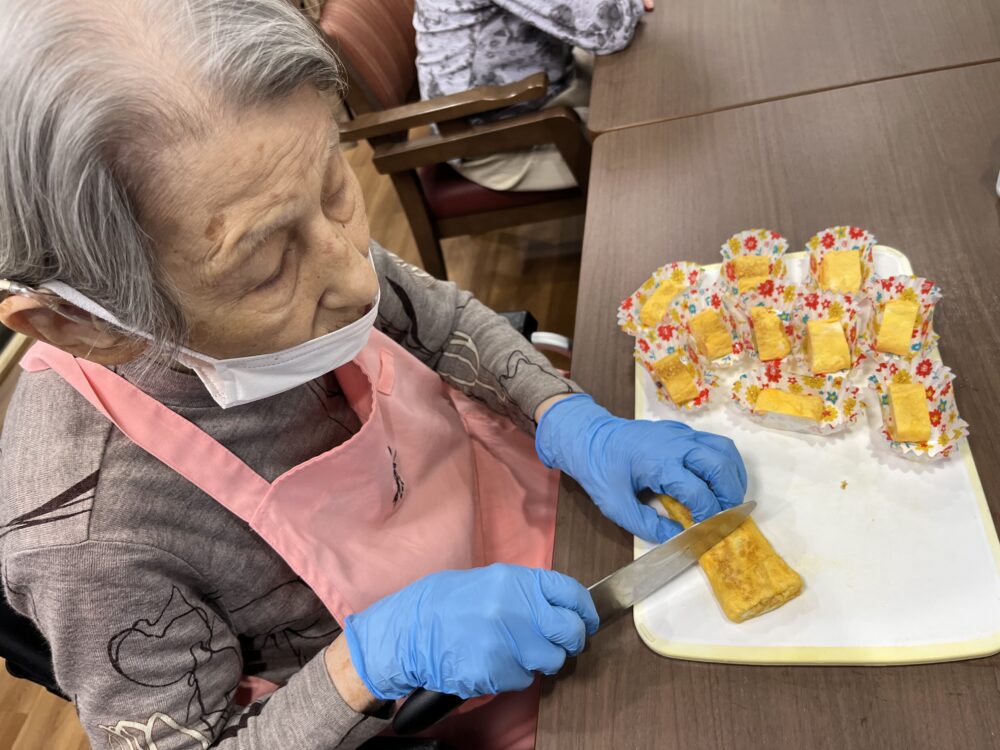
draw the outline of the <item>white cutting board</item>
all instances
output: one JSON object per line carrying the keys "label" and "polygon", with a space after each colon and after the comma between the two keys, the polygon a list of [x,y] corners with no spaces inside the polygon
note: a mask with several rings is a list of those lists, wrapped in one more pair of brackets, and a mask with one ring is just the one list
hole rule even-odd
{"label": "white cutting board", "polygon": [[[634,608],[635,625],[644,642],[660,655],[695,660],[743,663],[878,664],[932,662],[984,656],[1000,652],[1000,547],[972,456],[965,439],[951,458],[933,463],[917,463],[892,454],[877,433],[881,418],[878,408],[867,408],[867,418],[846,432],[825,438],[765,428],[746,418],[728,400],[728,386],[736,372],[724,377],[724,390],[713,395],[713,404],[699,412],[680,412],[659,401],[646,371],[636,365],[636,418],[679,419],[697,429],[725,434],[735,441],[749,470],[748,497],[759,503],[753,516],[776,550],[805,580],[803,594],[779,609],[739,625],[729,621],[720,609],[700,568],[695,566]],[[896,250],[878,246],[874,265],[879,276],[912,273],[908,259]],[[804,271],[804,252],[786,255],[793,280]],[[636,557],[652,546],[636,538]],[[957,372],[958,405],[961,414],[963,382]],[[717,275],[719,266],[708,266],[706,272]],[[960,304],[946,297],[942,304]]]}

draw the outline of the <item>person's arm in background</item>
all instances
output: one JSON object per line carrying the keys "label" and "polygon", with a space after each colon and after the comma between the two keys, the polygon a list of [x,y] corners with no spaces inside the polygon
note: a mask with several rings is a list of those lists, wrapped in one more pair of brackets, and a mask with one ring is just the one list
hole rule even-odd
{"label": "person's arm in background", "polygon": [[496,5],[557,39],[598,55],[610,54],[624,49],[631,41],[638,23],[644,12],[653,11],[653,0],[562,0],[556,3],[549,0],[492,0]]}
{"label": "person's arm in background", "polygon": [[360,712],[383,706],[366,689],[351,666],[343,634],[329,648],[320,651],[276,691],[244,708],[232,702],[244,668],[238,636],[210,598],[202,594],[197,575],[184,561],[148,545],[90,541],[16,553],[4,559],[4,582],[12,605],[35,622],[51,646],[57,682],[76,704],[80,720],[94,748],[133,748],[167,750],[248,750],[352,748],[383,729],[388,723]]}

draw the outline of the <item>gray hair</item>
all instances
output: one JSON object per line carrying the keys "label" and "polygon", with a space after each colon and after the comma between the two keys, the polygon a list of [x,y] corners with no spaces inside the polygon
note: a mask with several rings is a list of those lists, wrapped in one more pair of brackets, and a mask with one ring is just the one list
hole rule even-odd
{"label": "gray hair", "polygon": [[187,331],[177,296],[160,269],[152,241],[139,223],[139,210],[150,197],[144,186],[152,180],[143,172],[158,152],[179,140],[204,133],[221,112],[235,112],[282,99],[305,83],[325,92],[341,93],[342,79],[338,61],[315,26],[285,0],[5,0],[0,2],[0,276],[35,286],[50,280],[64,281],[108,309],[127,325],[147,332],[168,347],[184,342]]}

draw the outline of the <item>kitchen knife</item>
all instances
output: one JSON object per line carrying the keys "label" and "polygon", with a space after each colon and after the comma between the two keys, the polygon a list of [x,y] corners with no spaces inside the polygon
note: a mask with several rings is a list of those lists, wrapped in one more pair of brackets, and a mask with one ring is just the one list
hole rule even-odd
{"label": "kitchen knife", "polygon": [[[614,620],[697,562],[700,557],[743,523],[756,506],[755,501],[747,501],[692,526],[588,588],[599,616],[601,627]],[[406,700],[393,717],[393,731],[399,735],[409,735],[426,730],[463,702],[461,697],[418,688]]]}

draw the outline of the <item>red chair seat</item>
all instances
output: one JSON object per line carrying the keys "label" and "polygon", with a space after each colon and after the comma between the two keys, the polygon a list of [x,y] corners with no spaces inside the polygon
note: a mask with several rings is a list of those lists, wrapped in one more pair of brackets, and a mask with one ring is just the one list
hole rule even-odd
{"label": "red chair seat", "polygon": [[580,194],[577,188],[557,191],[519,192],[490,190],[464,178],[447,164],[437,164],[419,168],[418,173],[431,213],[438,219],[454,218],[480,213],[527,206],[572,197]]}

